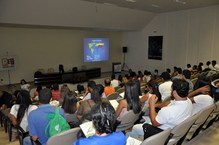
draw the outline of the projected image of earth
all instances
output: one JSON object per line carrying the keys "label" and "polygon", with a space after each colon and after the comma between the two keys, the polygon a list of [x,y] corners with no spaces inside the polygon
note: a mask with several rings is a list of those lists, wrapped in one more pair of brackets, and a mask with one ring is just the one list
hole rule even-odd
{"label": "projected image of earth", "polygon": [[87,62],[101,61],[108,60],[109,50],[109,40],[106,38],[88,38],[84,40],[84,61]]}

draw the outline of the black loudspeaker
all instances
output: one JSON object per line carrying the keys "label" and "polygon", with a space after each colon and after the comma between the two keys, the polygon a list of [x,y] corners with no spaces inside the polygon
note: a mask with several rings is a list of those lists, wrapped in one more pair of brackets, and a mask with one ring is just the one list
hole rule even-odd
{"label": "black loudspeaker", "polygon": [[123,47],[123,53],[127,53],[127,47]]}

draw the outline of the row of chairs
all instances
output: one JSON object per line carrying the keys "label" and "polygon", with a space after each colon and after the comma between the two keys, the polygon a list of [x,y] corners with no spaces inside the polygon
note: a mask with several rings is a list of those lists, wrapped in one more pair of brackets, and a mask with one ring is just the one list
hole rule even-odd
{"label": "row of chairs", "polygon": [[[172,145],[181,145],[186,138],[188,141],[193,139],[194,138],[199,134],[202,129],[206,129],[212,125],[218,117],[219,113],[219,102],[218,102],[214,104],[210,106],[209,106],[202,110],[198,113],[191,117],[190,117],[171,130],[167,130],[163,131],[162,132],[150,137],[143,141],[141,145],[165,145],[163,144]],[[173,135],[171,139],[167,140],[170,134],[172,134]],[[203,128],[204,124],[207,127]]]}

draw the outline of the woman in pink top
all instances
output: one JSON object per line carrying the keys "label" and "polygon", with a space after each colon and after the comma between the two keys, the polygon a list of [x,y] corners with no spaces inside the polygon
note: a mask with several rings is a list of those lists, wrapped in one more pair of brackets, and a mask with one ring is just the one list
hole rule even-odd
{"label": "woman in pink top", "polygon": [[60,92],[58,84],[53,84],[52,96],[52,100],[54,100],[59,101],[60,97]]}

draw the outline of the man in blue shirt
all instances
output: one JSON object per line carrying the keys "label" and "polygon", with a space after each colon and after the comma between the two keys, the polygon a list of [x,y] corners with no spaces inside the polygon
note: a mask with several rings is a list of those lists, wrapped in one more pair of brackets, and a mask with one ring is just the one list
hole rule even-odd
{"label": "man in blue shirt", "polygon": [[[42,145],[46,145],[48,138],[45,133],[45,129],[50,120],[50,119],[48,116],[48,114],[54,113],[55,115],[55,107],[50,105],[49,103],[52,95],[51,94],[51,90],[46,88],[42,90],[41,90],[39,94],[39,103],[40,103],[38,108],[30,113],[28,117],[28,121],[29,133],[33,141],[39,141]],[[26,137],[24,140],[24,145],[31,145],[30,137]],[[64,112],[61,108],[59,111],[61,115],[65,118],[64,113]]]}

